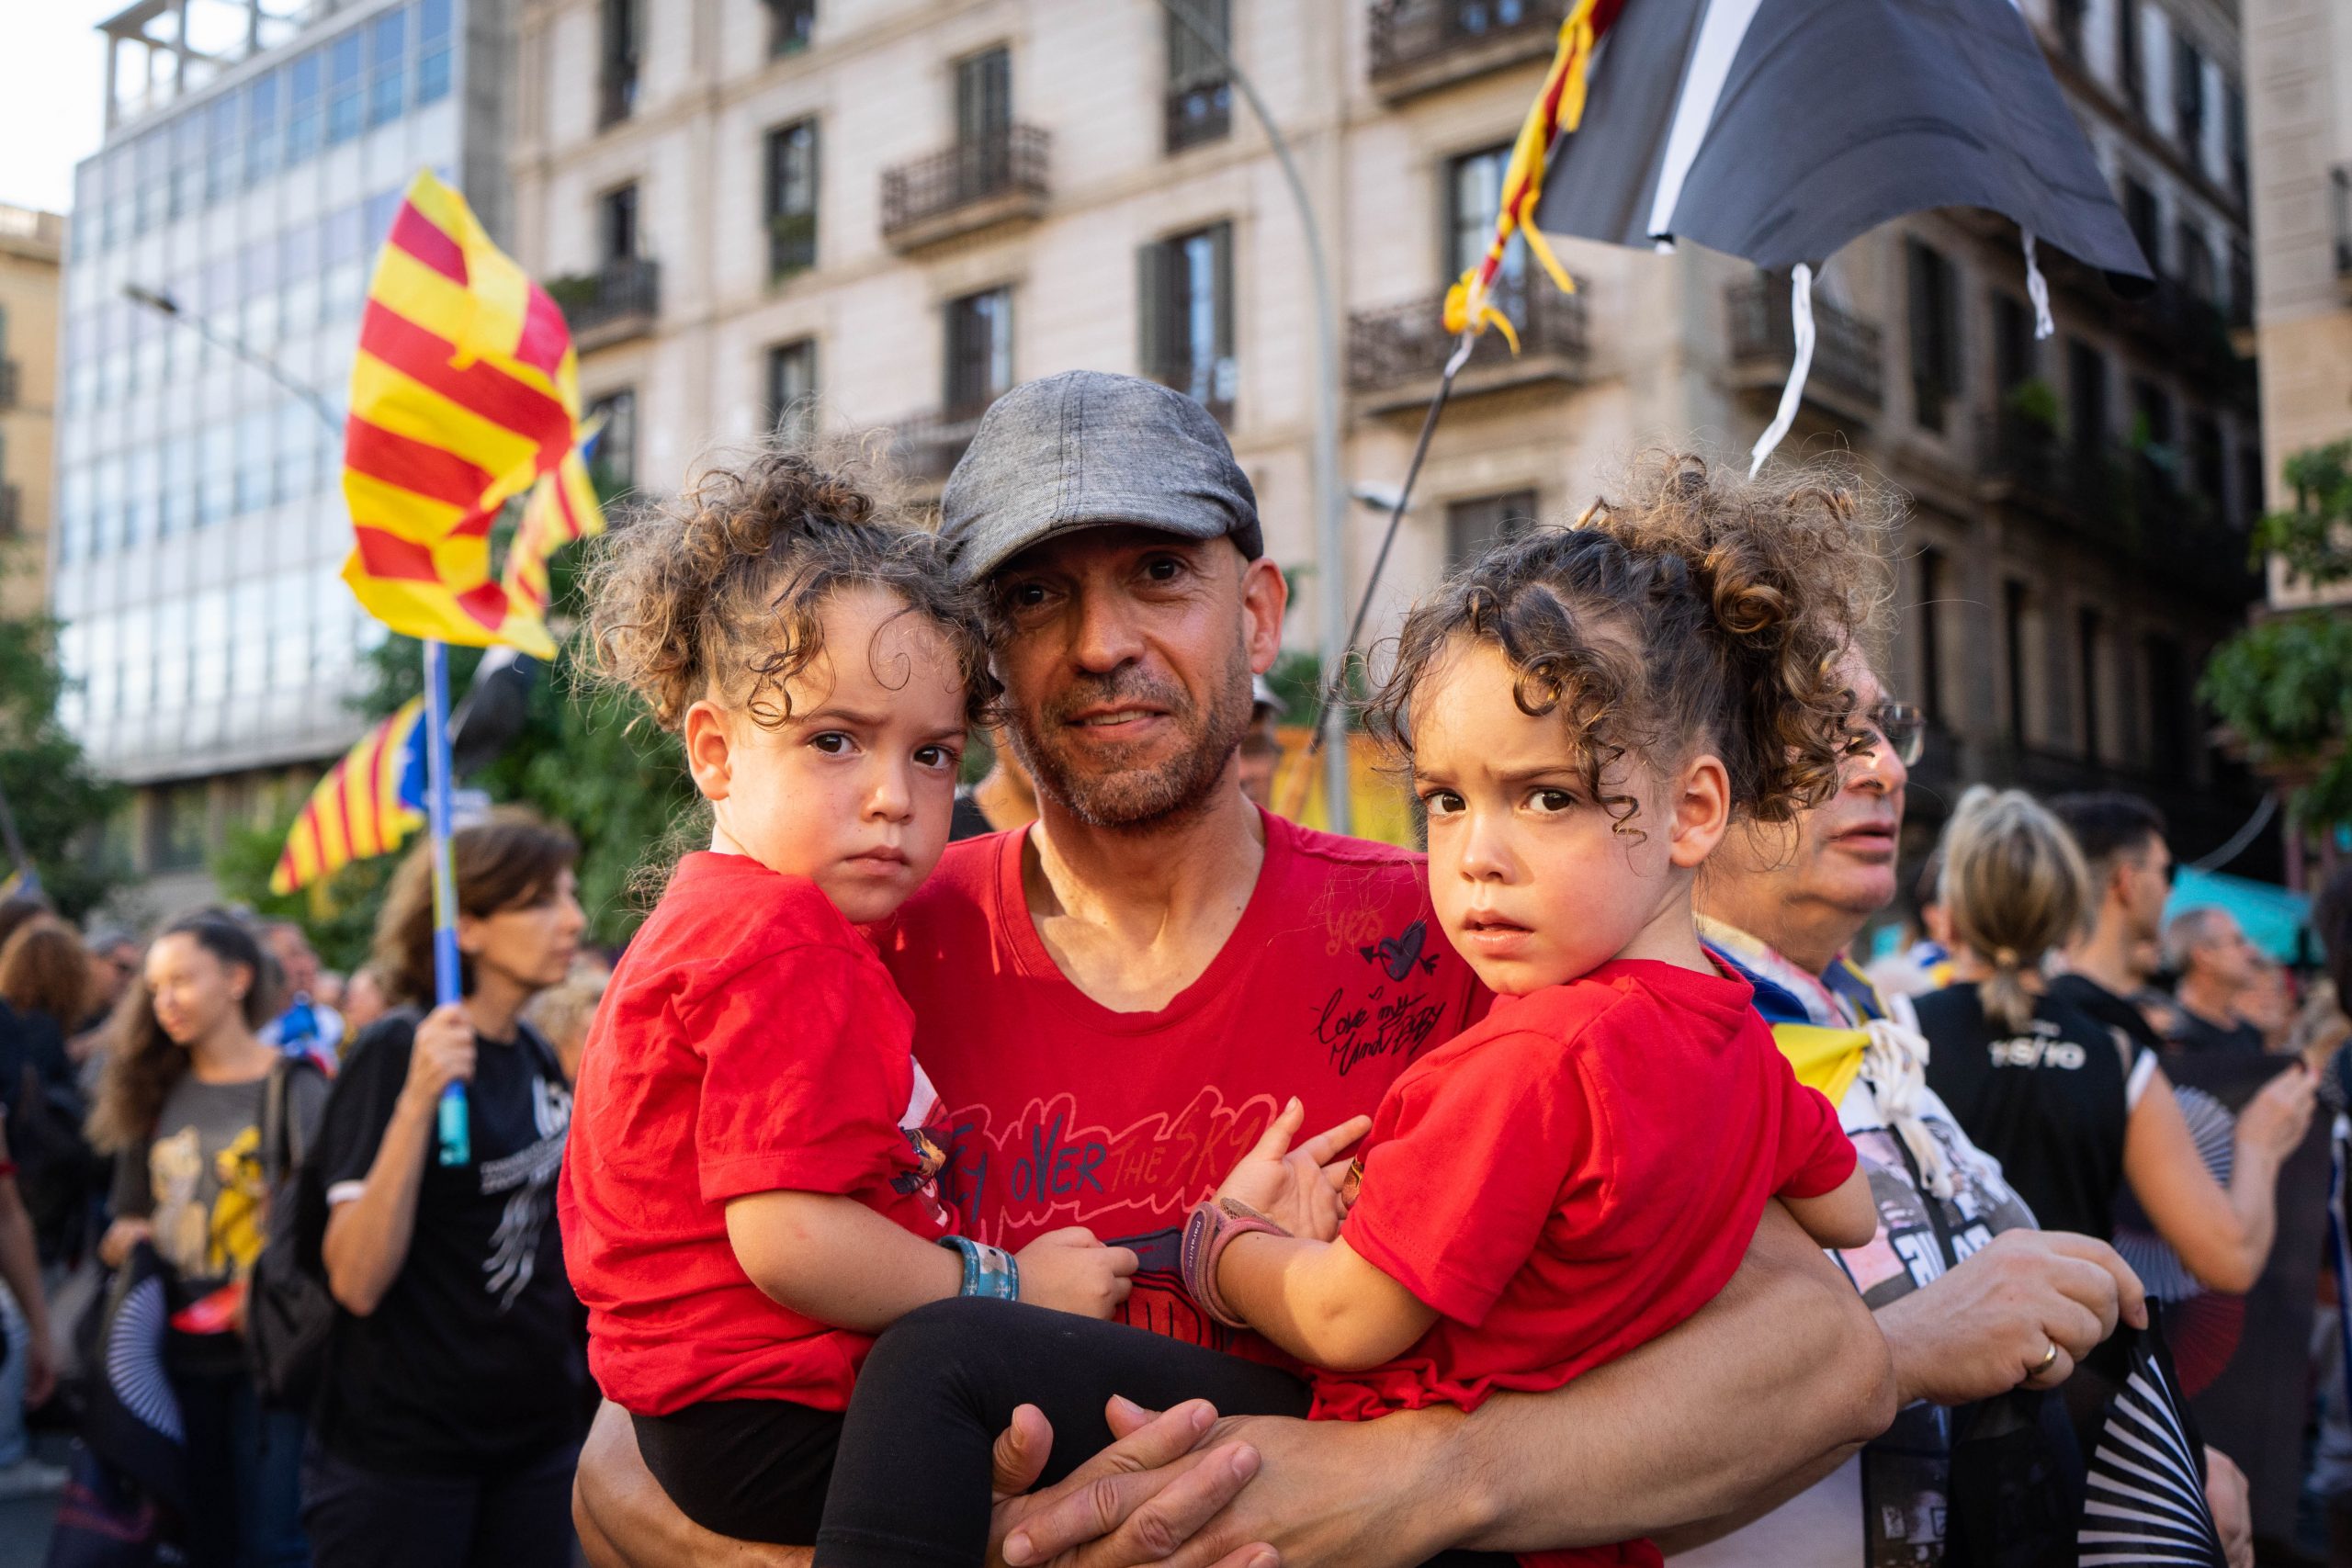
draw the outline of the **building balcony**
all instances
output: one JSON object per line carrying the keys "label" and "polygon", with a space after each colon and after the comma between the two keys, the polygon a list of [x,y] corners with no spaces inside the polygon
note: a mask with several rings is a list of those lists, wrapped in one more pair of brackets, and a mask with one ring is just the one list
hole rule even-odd
{"label": "building balcony", "polygon": [[[1832,414],[1863,421],[1877,415],[1883,404],[1882,332],[1878,326],[1815,298],[1813,308],[1816,341],[1804,396]],[[1777,396],[1786,381],[1796,351],[1792,297],[1787,279],[1767,275],[1728,284],[1724,291],[1729,327],[1728,378],[1737,389]]]}
{"label": "building balcony", "polygon": [[1391,104],[1497,70],[1532,61],[1549,60],[1555,48],[1557,31],[1568,9],[1567,0],[1374,0],[1370,10],[1370,85]]}
{"label": "building balcony", "polygon": [[923,494],[935,496],[974,437],[981,419],[993,399],[970,405],[928,411],[892,423],[890,449],[893,461],[911,488]]}
{"label": "building balcony", "polygon": [[1041,127],[1015,124],[884,172],[882,178],[882,231],[886,242],[903,254],[1006,222],[1032,221],[1044,214],[1049,196],[1047,169],[1050,137]]}
{"label": "building balcony", "polygon": [[644,257],[626,257],[607,261],[594,273],[556,277],[546,283],[546,291],[565,314],[576,350],[583,354],[645,335],[652,331],[658,315],[660,270],[658,261]]}
{"label": "building balcony", "polygon": [[2252,407],[2256,389],[2253,365],[2239,355],[2233,343],[2228,312],[2177,278],[2159,276],[2153,290],[2140,299],[2116,304],[2113,317],[2124,330],[2139,337],[2163,359],[2202,380],[2244,407]]}
{"label": "building balcony", "polygon": [[[1573,385],[1586,380],[1589,352],[1585,291],[1565,295],[1541,276],[1502,279],[1493,302],[1515,325],[1521,351],[1515,358],[1500,331],[1489,327],[1479,338],[1454,384],[1453,399],[1543,384]],[[1346,349],[1348,385],[1362,412],[1374,414],[1419,412],[1430,401],[1457,339],[1443,326],[1444,290],[1396,306],[1350,314]]]}
{"label": "building balcony", "polygon": [[14,359],[0,359],[0,410],[13,409],[19,403],[21,390],[21,363]]}

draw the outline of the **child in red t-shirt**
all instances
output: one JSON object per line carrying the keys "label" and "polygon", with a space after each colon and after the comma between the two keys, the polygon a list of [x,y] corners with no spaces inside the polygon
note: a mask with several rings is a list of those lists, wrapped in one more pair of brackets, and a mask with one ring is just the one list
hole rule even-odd
{"label": "child in red t-shirt", "polygon": [[691,1519],[723,1534],[790,1545],[813,1542],[844,1405],[871,1337],[915,1307],[964,1292],[1106,1316],[1125,1296],[1136,1258],[1075,1228],[1041,1236],[1014,1259],[960,1239],[935,1188],[942,1151],[929,1084],[910,1054],[912,1015],[858,925],[887,919],[928,874],[944,850],[964,738],[991,689],[978,612],[953,588],[930,536],[881,517],[852,480],[797,456],[772,454],[707,478],[681,505],[618,530],[594,579],[592,629],[603,672],[645,697],[658,724],[680,735],[692,779],[712,807],[710,851],[686,855],[616,971],[586,1043],[559,1200],[568,1269],[590,1314],[591,1364],[606,1395],[630,1411],[648,1467]]}
{"label": "child in red t-shirt", "polygon": [[[1630,500],[1497,547],[1411,612],[1384,702],[1427,810],[1432,901],[1446,935],[1498,998],[1487,1019],[1408,1066],[1385,1095],[1353,1169],[1332,1164],[1329,1136],[1295,1151],[1295,1103],[1187,1227],[1181,1263],[1187,1289],[1221,1323],[1253,1329],[1312,1368],[1311,1416],[1353,1421],[1441,1402],[1473,1411],[1497,1390],[1548,1391],[1673,1327],[1715,1295],[1736,1272],[1768,1201],[1777,1196],[1824,1247],[1861,1246],[1876,1229],[1867,1181],[1826,1099],[1797,1083],[1740,981],[1715,967],[1698,942],[1691,893],[1703,861],[1730,831],[1769,833],[1836,791],[1841,759],[1868,735],[1842,663],[1867,611],[1875,557],[1844,492],[1824,485],[1732,480],[1675,457],[1640,468]],[[870,1480],[897,1463],[984,1494],[988,1438],[1024,1387],[1050,1387],[1054,1429],[1110,1393],[1162,1406],[1192,1392],[1161,1374],[1172,1355],[1116,1325],[1032,1331],[983,1303],[923,1312],[882,1340],[849,1415],[816,1560],[820,1568],[900,1568],[978,1557],[986,1503],[945,1504],[904,1487],[885,1502]],[[944,1326],[956,1318],[996,1352],[1055,1364],[995,1382]],[[1522,1553],[1524,1563],[1658,1562],[1654,1546]]]}

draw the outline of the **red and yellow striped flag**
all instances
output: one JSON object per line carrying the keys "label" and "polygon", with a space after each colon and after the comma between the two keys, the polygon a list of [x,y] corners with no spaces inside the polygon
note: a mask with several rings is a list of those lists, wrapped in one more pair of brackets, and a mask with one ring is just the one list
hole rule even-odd
{"label": "red and yellow striped flag", "polygon": [[418,696],[367,733],[320,781],[294,824],[270,880],[271,892],[286,896],[356,861],[394,852],[407,835],[424,825],[424,757],[417,742],[424,699]]}
{"label": "red and yellow striped flag", "polygon": [[603,532],[604,521],[582,448],[574,447],[551,472],[542,475],[529,496],[501,574],[508,601],[508,619],[502,639],[541,660],[552,660],[557,652],[545,623],[550,592],[548,560],[562,545]]}
{"label": "red and yellow striped flag", "polygon": [[362,320],[347,424],[344,489],[355,529],[355,547],[343,574],[365,609],[397,632],[454,643],[548,645],[536,608],[519,604],[491,570],[490,527],[503,504],[559,468],[579,441],[575,358],[562,314],[541,288],[492,243],[459,195],[428,173],[420,173],[407,193],[378,262]]}

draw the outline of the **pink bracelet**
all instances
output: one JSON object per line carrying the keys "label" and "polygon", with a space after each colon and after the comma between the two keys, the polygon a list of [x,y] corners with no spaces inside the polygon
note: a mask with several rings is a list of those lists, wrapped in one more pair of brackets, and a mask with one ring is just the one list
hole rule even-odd
{"label": "pink bracelet", "polygon": [[1250,1325],[1232,1311],[1216,1287],[1216,1273],[1224,1249],[1238,1235],[1256,1233],[1287,1237],[1291,1233],[1266,1215],[1237,1199],[1227,1198],[1201,1202],[1191,1211],[1184,1230],[1180,1255],[1182,1283],[1193,1299],[1214,1320],[1228,1327],[1244,1328]]}

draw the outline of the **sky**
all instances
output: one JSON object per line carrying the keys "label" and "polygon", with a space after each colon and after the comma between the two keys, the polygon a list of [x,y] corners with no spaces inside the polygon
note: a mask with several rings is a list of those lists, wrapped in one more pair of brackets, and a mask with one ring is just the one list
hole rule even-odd
{"label": "sky", "polygon": [[0,202],[61,211],[70,209],[74,164],[98,147],[103,134],[104,47],[95,24],[121,8],[128,0],[0,0],[7,15],[6,48],[0,50]]}

